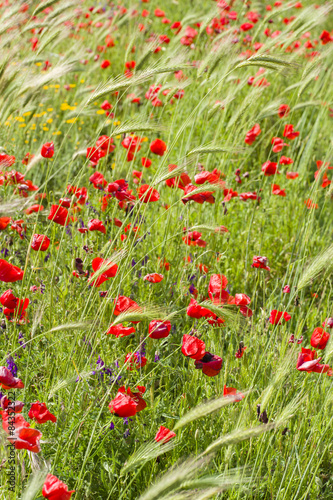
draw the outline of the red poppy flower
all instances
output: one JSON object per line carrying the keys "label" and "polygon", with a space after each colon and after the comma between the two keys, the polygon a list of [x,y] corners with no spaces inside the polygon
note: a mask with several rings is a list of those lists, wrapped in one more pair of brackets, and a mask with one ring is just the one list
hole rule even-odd
{"label": "red poppy flower", "polygon": [[325,188],[330,185],[332,181],[328,179],[327,173],[324,173],[322,180],[321,188]]}
{"label": "red poppy flower", "polygon": [[247,132],[245,139],[245,143],[249,145],[251,145],[255,142],[256,138],[260,135],[261,131],[260,126],[259,124],[255,124],[252,129]]}
{"label": "red poppy flower", "polygon": [[[15,446],[15,449],[25,449],[32,452],[37,453],[41,450],[39,441],[42,435],[42,433],[36,429],[30,428],[30,424],[26,422],[23,416],[19,414],[15,414],[15,419],[12,419],[11,414],[12,413],[8,413],[8,409],[2,412],[2,424],[3,428],[7,434],[9,434],[8,440]],[[10,419],[10,422],[7,420]]]}
{"label": "red poppy flower", "polygon": [[69,198],[60,198],[59,203],[59,205],[64,207],[66,208],[70,208],[71,204],[71,199]]}
{"label": "red poppy flower", "polygon": [[50,244],[50,240],[46,235],[34,234],[32,239],[31,248],[36,251],[46,251],[48,248]]}
{"label": "red poppy flower", "polygon": [[238,402],[242,400],[245,396],[245,395],[239,392],[238,394],[236,388],[228,387],[225,385],[224,384],[223,395],[225,397],[234,397],[235,402]]}
{"label": "red poppy flower", "polygon": [[197,231],[192,231],[194,232],[189,232],[188,231],[187,236],[182,237],[184,243],[190,246],[193,246],[206,247],[207,244],[208,243],[201,239],[202,233],[201,233]]}
{"label": "red poppy flower", "polygon": [[243,294],[235,294],[235,305],[240,306],[245,306],[249,304],[250,304],[251,300],[250,297],[245,294],[241,293]]}
{"label": "red poppy flower", "polygon": [[150,151],[154,154],[158,155],[159,156],[163,156],[167,148],[167,146],[165,142],[160,139],[156,139],[152,141],[150,145]]}
{"label": "red poppy flower", "polygon": [[225,226],[221,225],[221,226],[215,228],[214,232],[217,233],[228,233],[229,231]]}
{"label": "red poppy flower", "polygon": [[14,296],[11,289],[8,290],[2,293],[2,294],[0,297],[0,303],[6,308],[11,309],[15,309],[19,301],[19,299]]}
{"label": "red poppy flower", "polygon": [[114,315],[116,316],[120,315],[120,314],[132,309],[137,311],[141,310],[141,309],[135,301],[125,296],[120,295],[116,298],[114,302],[115,304]]}
{"label": "red poppy flower", "polygon": [[112,63],[108,60],[103,60],[100,66],[103,70],[104,69],[108,68],[111,64]]}
{"label": "red poppy flower", "polygon": [[309,198],[310,199],[305,200],[304,202],[308,210],[309,209],[318,209],[318,204],[314,202]]}
{"label": "red poppy flower", "polygon": [[117,338],[127,336],[135,332],[136,331],[134,327],[124,327],[120,322],[120,324],[113,326],[112,326],[107,330],[107,334],[110,334],[116,336]]}
{"label": "red poppy flower", "polygon": [[26,299],[18,299],[18,302],[15,308],[11,309],[9,308],[5,308],[3,312],[7,317],[11,322],[15,316],[16,317],[17,317],[19,321],[24,319],[26,316],[26,310],[30,302],[28,298],[24,298]]}
{"label": "red poppy flower", "polygon": [[49,411],[47,408],[45,403],[40,403],[38,400],[37,402],[32,404],[28,414],[29,418],[35,420],[40,424],[42,424],[48,421],[56,422],[57,418],[51,413]]}
{"label": "red poppy flower", "polygon": [[200,262],[197,266],[199,269],[199,271],[206,274],[208,272],[209,268],[209,267],[201,263]]}
{"label": "red poppy flower", "polygon": [[269,322],[274,325],[279,325],[282,323],[282,319],[283,319],[287,322],[291,319],[291,315],[286,312],[276,311],[278,310],[272,310],[270,314]]}
{"label": "red poppy flower", "polygon": [[254,26],[254,24],[250,23],[245,23],[240,26],[240,30],[245,32],[251,30]]}
{"label": "red poppy flower", "polygon": [[132,161],[134,157],[134,154],[140,150],[141,149],[141,145],[140,144],[142,141],[139,137],[135,136],[128,136],[123,139],[123,140],[121,144],[128,151],[127,158],[128,161]]}
{"label": "red poppy flower", "polygon": [[110,401],[109,406],[110,412],[120,417],[129,417],[133,416],[138,412],[143,410],[146,406],[146,402],[141,396],[145,391],[145,387],[138,386],[139,392],[134,393],[128,388],[126,393],[124,385],[118,389],[117,397]]}
{"label": "red poppy flower", "polygon": [[155,436],[155,441],[158,442],[163,441],[161,442],[166,443],[176,436],[176,434],[172,431],[171,431],[167,428],[161,425],[158,431]]}
{"label": "red poppy flower", "polygon": [[106,234],[106,229],[102,222],[100,220],[96,219],[91,219],[88,223],[88,227],[89,231],[99,231],[103,233],[104,234]]}
{"label": "red poppy flower", "polygon": [[25,212],[28,216],[29,215],[32,213],[36,213],[45,209],[44,208],[42,205],[36,204],[31,206],[26,209],[25,208]]}
{"label": "red poppy flower", "polygon": [[320,327],[316,328],[315,329],[311,337],[311,341],[310,342],[312,347],[317,348],[321,350],[325,349],[325,348],[330,337],[329,333],[324,331],[324,329]]}
{"label": "red poppy flower", "polygon": [[207,309],[199,305],[196,300],[192,298],[188,307],[187,308],[187,315],[192,318],[199,319],[205,316],[209,313],[209,314],[213,314],[212,312]]}
{"label": "red poppy flower", "polygon": [[[115,46],[114,39],[108,34],[107,36],[106,34],[105,42],[107,47],[113,47]],[[116,95],[119,95],[117,94],[119,93],[115,92]]]}
{"label": "red poppy flower", "polygon": [[92,267],[95,273],[101,268],[104,269],[103,273],[98,276],[98,277],[94,279],[94,273],[91,274],[90,280],[96,288],[104,282],[116,275],[118,269],[118,265],[110,260],[98,257],[93,259],[92,263]]}
{"label": "red poppy flower", "polygon": [[227,279],[224,275],[220,274],[213,274],[210,278],[208,289],[208,293],[211,300],[215,302],[224,303],[228,300],[229,294],[225,289],[228,283]]}
{"label": "red poppy flower", "polygon": [[144,276],[143,280],[152,283],[158,283],[162,281],[164,277],[162,274],[154,273],[153,274],[149,274],[145,276]]}
{"label": "red poppy flower", "polygon": [[98,189],[103,188],[107,185],[107,182],[104,177],[103,174],[97,171],[96,171],[89,177],[89,181],[93,184],[94,188]]}
{"label": "red poppy flower", "polygon": [[154,202],[158,201],[160,197],[160,195],[158,191],[150,186],[146,184],[144,184],[138,188],[138,192],[139,198],[143,203]]}
{"label": "red poppy flower", "polygon": [[155,17],[163,17],[165,16],[165,12],[162,10],[158,8],[156,8],[154,12]]}
{"label": "red poppy flower", "polygon": [[251,317],[253,315],[253,311],[249,308],[246,306],[241,306],[240,309],[240,313],[245,317]]}
{"label": "red poppy flower", "polygon": [[96,166],[101,158],[105,157],[107,153],[106,151],[101,148],[92,147],[88,147],[87,150],[86,154],[86,158],[90,160],[92,164]]}
{"label": "red poppy flower", "polygon": [[10,414],[15,413],[21,413],[24,406],[24,403],[20,401],[13,401],[9,399],[4,395],[3,394],[1,398],[0,396],[0,413],[2,408],[4,410],[8,409]]}
{"label": "red poppy flower", "polygon": [[67,221],[68,216],[68,212],[66,208],[65,208],[60,205],[52,205],[51,208],[49,216],[48,214],[48,219],[53,221],[58,224],[62,226],[65,226]]}
{"label": "red poppy flower", "polygon": [[54,144],[53,142],[44,143],[41,149],[41,156],[45,158],[52,158],[54,155]]}
{"label": "red poppy flower", "polygon": [[75,490],[68,491],[68,486],[57,478],[55,475],[48,474],[44,483],[42,491],[42,495],[49,500],[70,500],[72,494]]}
{"label": "red poppy flower", "polygon": [[299,173],[297,172],[287,172],[286,174],[286,178],[289,179],[296,179],[299,175]]}
{"label": "red poppy flower", "polygon": [[288,105],[284,104],[283,104],[281,105],[280,106],[278,112],[279,117],[281,118],[286,117],[288,116],[290,111],[290,107]]}
{"label": "red poppy flower", "polygon": [[224,189],[224,197],[223,202],[227,202],[231,200],[230,199],[234,197],[238,197],[238,192],[234,191],[232,190],[234,189]]}
{"label": "red poppy flower", "polygon": [[16,160],[15,156],[11,156],[6,154],[0,154],[0,166],[3,167],[8,167],[12,166],[15,162]]}
{"label": "red poppy flower", "polygon": [[202,359],[205,353],[205,343],[201,340],[195,336],[184,334],[182,341],[182,352],[184,356],[189,357],[195,360],[199,360]]}
{"label": "red poppy flower", "polygon": [[201,369],[204,374],[210,377],[212,377],[218,375],[222,367],[223,362],[222,358],[216,355],[214,355],[209,352],[205,352],[204,357],[199,360],[195,360],[195,368],[197,369]]}
{"label": "red poppy flower", "polygon": [[235,356],[235,357],[241,359],[244,354],[244,353],[247,348],[248,347],[244,346],[240,345],[239,349],[236,351]]}
{"label": "red poppy flower", "polygon": [[198,188],[191,184],[187,184],[184,190],[184,192],[185,196],[182,198],[182,202],[185,204],[189,202],[189,201],[193,201],[197,203],[202,204],[205,202],[207,202],[211,204],[215,204],[215,199],[212,192],[207,191],[198,193],[191,195],[189,194],[192,192],[197,190]]}
{"label": "red poppy flower", "polygon": [[[212,184],[216,183],[219,181],[219,177],[215,174],[212,173],[208,171],[203,171],[198,174],[196,174],[194,179],[196,184],[201,185],[205,183],[206,182],[208,182]],[[225,184],[224,182],[223,185]]]}
{"label": "red poppy flower", "polygon": [[24,385],[21,379],[14,377],[8,368],[1,366],[0,369],[0,386],[4,389],[17,389],[24,388]]}
{"label": "red poppy flower", "polygon": [[278,170],[277,163],[268,161],[262,165],[262,173],[263,171],[265,176],[269,176],[277,174],[281,174],[280,173]]}
{"label": "red poppy flower", "polygon": [[333,41],[333,37],[331,35],[327,30],[323,30],[319,37],[320,40],[323,45],[329,44],[328,43]]}
{"label": "red poppy flower", "polygon": [[171,322],[167,320],[166,321],[158,320],[154,320],[149,323],[149,337],[155,339],[166,338],[170,334],[171,328]]}
{"label": "red poppy flower", "polygon": [[317,359],[317,355],[316,351],[311,351],[311,349],[302,348],[301,352],[298,356],[296,367],[297,370],[302,371],[320,373],[326,373],[330,376],[332,375],[332,371],[328,364],[321,365],[319,362],[322,359],[320,358]]}
{"label": "red poppy flower", "polygon": [[11,222],[11,218],[9,217],[0,217],[0,230],[2,230],[6,229],[10,222]]}
{"label": "red poppy flower", "polygon": [[[173,177],[166,180],[166,185],[171,188],[177,187],[183,190],[184,190],[187,185],[191,184],[191,180],[187,173],[183,172],[178,176]],[[167,166],[170,173],[171,172],[177,168],[177,165],[171,164]]]}
{"label": "red poppy flower", "polygon": [[24,272],[19,268],[18,267],[11,264],[3,259],[0,259],[0,281],[7,282],[5,283],[12,282],[21,281],[23,278]]}
{"label": "red poppy flower", "polygon": [[101,109],[105,110],[106,111],[113,108],[112,104],[110,104],[106,99],[101,105]]}
{"label": "red poppy flower", "polygon": [[283,196],[281,197],[286,197],[286,193],[284,189],[281,189],[279,185],[275,184],[273,184],[272,187],[272,194],[274,195]]}
{"label": "red poppy flower", "polygon": [[294,126],[291,124],[286,124],[284,129],[283,136],[290,140],[293,140],[299,136],[300,132],[296,131],[294,131]]}
{"label": "red poppy flower", "polygon": [[289,285],[285,285],[283,289],[283,293],[290,293],[291,290]]}
{"label": "red poppy flower", "polygon": [[242,201],[247,201],[249,199],[254,200],[258,199],[258,196],[256,192],[246,192],[244,193],[240,193],[239,195],[239,199]]}
{"label": "red poppy flower", "polygon": [[283,139],[282,139],[278,137],[273,137],[271,143],[272,145],[273,143],[273,152],[276,153],[282,151],[283,147],[288,146],[288,144],[284,143]]}
{"label": "red poppy flower", "polygon": [[294,161],[290,158],[283,156],[281,156],[279,163],[282,165],[286,165],[293,164]]}
{"label": "red poppy flower", "polygon": [[148,168],[151,166],[152,162],[150,159],[143,157],[141,159],[141,163],[143,167]]}
{"label": "red poppy flower", "polygon": [[140,353],[136,353],[132,354],[131,352],[126,355],[125,359],[125,363],[127,363],[127,369],[131,371],[132,371],[134,367],[135,369],[139,369],[145,366],[147,362],[147,360],[145,356],[138,354]]}
{"label": "red poppy flower", "polygon": [[96,147],[101,149],[102,150],[107,152],[108,153],[114,151],[115,147],[115,146],[113,143],[113,138],[105,135],[101,136],[100,136],[96,142]]}
{"label": "red poppy flower", "polygon": [[18,220],[16,221],[12,221],[11,228],[13,230],[17,231],[17,232],[22,240],[23,238],[24,240],[25,228],[21,225],[25,222],[22,220]]}
{"label": "red poppy flower", "polygon": [[267,257],[261,256],[254,256],[253,258],[253,262],[251,266],[253,268],[259,268],[264,269],[268,271],[270,271],[270,267],[267,266],[268,262],[268,261]]}

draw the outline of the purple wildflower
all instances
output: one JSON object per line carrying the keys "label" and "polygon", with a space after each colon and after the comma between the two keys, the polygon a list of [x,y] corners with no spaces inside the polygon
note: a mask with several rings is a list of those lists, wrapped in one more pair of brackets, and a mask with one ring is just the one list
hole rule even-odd
{"label": "purple wildflower", "polygon": [[18,369],[17,365],[16,365],[12,356],[8,356],[10,357],[6,360],[8,368],[11,372],[14,377],[16,377]]}

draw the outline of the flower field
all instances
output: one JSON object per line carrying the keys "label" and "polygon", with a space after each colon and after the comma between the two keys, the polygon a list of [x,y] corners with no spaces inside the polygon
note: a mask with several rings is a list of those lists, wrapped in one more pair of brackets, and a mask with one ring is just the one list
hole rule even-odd
{"label": "flower field", "polygon": [[333,392],[333,141],[333,2],[238,0],[135,0],[93,2],[86,0],[4,0],[0,2],[0,329],[1,341],[0,382],[0,498],[30,500],[199,500],[210,499],[293,500],[332,499],[333,495]]}

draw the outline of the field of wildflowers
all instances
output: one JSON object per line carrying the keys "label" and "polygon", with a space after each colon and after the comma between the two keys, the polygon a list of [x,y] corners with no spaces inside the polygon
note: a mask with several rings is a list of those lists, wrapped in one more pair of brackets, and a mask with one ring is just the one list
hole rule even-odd
{"label": "field of wildflowers", "polygon": [[0,499],[34,500],[201,500],[206,499],[305,500],[333,498],[332,382],[333,368],[333,158],[333,3],[324,1],[200,0],[123,0],[1,0],[0,5],[0,315],[1,354],[0,369]]}

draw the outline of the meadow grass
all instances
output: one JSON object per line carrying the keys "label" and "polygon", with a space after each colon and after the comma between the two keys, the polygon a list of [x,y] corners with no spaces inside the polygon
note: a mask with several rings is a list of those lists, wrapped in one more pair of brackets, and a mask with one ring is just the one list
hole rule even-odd
{"label": "meadow grass", "polygon": [[[16,297],[29,297],[28,320],[2,318],[2,367],[12,356],[25,387],[15,391],[17,399],[25,402],[23,417],[42,432],[40,454],[16,449],[15,492],[8,491],[8,443],[5,432],[1,432],[1,498],[42,499],[42,486],[49,472],[74,489],[74,499],[259,499],[297,500],[333,498],[332,379],[325,374],[297,371],[296,363],[301,347],[309,348],[312,331],[332,315],[332,184],[322,188],[323,170],[314,179],[317,161],[332,162],[332,43],[321,44],[320,32],[333,29],[332,3],[302,1],[302,9],[287,1],[269,11],[266,2],[229,2],[239,19],[207,35],[213,19],[223,14],[216,1],[122,2],[127,12],[112,2],[59,1],[0,3],[0,153],[15,156],[16,164],[1,171],[19,170],[39,188],[20,197],[16,187],[4,181],[0,188],[0,216],[25,221],[23,240],[10,226],[0,232],[1,257],[25,271],[22,282],[2,283],[1,293],[11,287]],[[100,171],[108,183],[125,178],[134,194],[141,183],[155,187],[161,196],[156,203],[144,203],[137,197],[130,210],[120,209],[117,198],[111,198],[102,212],[103,189],[95,189],[88,177]],[[206,171],[221,170],[225,187],[215,184],[198,186],[194,194],[213,192],[215,204],[182,203],[183,190],[169,188],[164,181],[186,172],[193,180],[201,163]],[[209,378],[181,353],[182,337],[196,330],[208,350],[224,359],[218,376]],[[230,294],[245,293],[251,298],[252,317],[244,318],[235,305],[221,307],[207,300],[210,275],[225,274]],[[108,406],[122,384],[127,387],[145,386],[146,409],[126,421],[110,413]],[[87,201],[64,228],[48,218],[49,208],[65,197],[77,200],[67,189],[68,185],[88,188]],[[74,277],[75,259],[82,259],[84,271],[92,273],[91,262],[97,256],[118,263],[118,274],[97,288],[85,277]],[[185,314],[195,287],[198,302],[226,320],[221,328],[210,325],[206,318],[194,319]],[[116,148],[93,168],[85,153],[102,134],[113,138]],[[40,425],[27,418],[31,403],[43,401],[58,420]],[[272,137],[282,137],[285,125],[291,123],[299,134],[281,153],[273,153]],[[157,340],[148,337],[149,321],[156,319],[170,320],[172,327],[169,337]],[[283,153],[295,161],[292,165],[279,165],[280,174],[266,178],[260,168],[267,160],[277,162]],[[141,149],[130,162],[121,141],[131,133],[142,138]],[[121,294],[133,299],[140,307],[115,317],[114,299]],[[105,333],[111,325],[135,323],[136,333],[121,339]],[[105,223],[106,235],[96,231],[82,234],[76,229],[95,217]],[[52,240],[46,253],[30,249],[33,234],[45,234]],[[131,370],[125,355],[143,350],[148,363],[143,368]],[[185,245],[184,228],[202,233],[206,248]],[[153,440],[161,425],[176,431],[176,437],[164,445]],[[273,326],[268,320],[273,309],[289,312],[292,320]],[[225,199],[225,188],[241,193],[256,192],[260,200]],[[159,136],[168,146],[162,157],[150,154],[149,143]],[[161,107],[154,107],[145,94],[151,85],[160,85]],[[238,31],[250,10],[261,15],[249,32]],[[252,145],[244,144],[245,134],[258,122],[262,131]],[[271,272],[251,267],[253,256],[267,256]],[[180,43],[187,25],[198,31],[189,47]],[[244,394],[242,401],[223,397],[224,384]],[[40,153],[43,143],[54,141],[54,158],[44,159]],[[333,344],[329,340],[321,363],[333,364]],[[155,284],[142,280],[149,273],[163,273],[164,280]],[[262,68],[255,81],[265,78],[270,85],[249,85],[248,80]],[[125,61],[137,61],[131,77],[124,75]],[[287,191],[285,197],[272,195],[271,185],[275,183]],[[163,24],[153,11],[162,8],[172,24]],[[23,211],[35,203],[45,206],[42,211],[28,215]],[[277,111],[282,103],[291,107],[288,117],[280,118]],[[105,98],[113,105],[110,117],[100,108]],[[169,26],[179,20],[184,28],[177,34]],[[20,162],[28,151],[35,156],[26,166]],[[153,160],[150,168],[141,167],[141,156]],[[144,173],[138,184],[134,184],[133,169]],[[247,348],[241,358],[234,357],[241,343]],[[168,34],[171,43],[160,43],[158,35]],[[300,174],[295,180],[286,179],[287,170]],[[303,47],[307,40],[318,40],[313,49]],[[140,105],[130,102],[129,93],[141,98]],[[273,37],[264,35],[265,28],[280,32]],[[106,70],[99,67],[105,58],[112,63]],[[114,46],[105,48],[107,35],[113,38]],[[179,100],[171,97],[183,89],[185,95]],[[46,198],[35,201],[35,193],[46,193]],[[241,185],[235,181],[235,170],[239,169]],[[291,335],[304,342],[287,343]],[[34,51],[31,47],[33,36],[39,39]],[[256,51],[252,48],[255,41],[264,44]],[[122,220],[122,227],[114,225],[114,217]],[[225,233],[214,230],[222,225],[229,230]],[[160,264],[165,261],[171,265],[168,271]],[[178,165],[170,174],[168,164]],[[296,17],[286,25],[282,19]],[[292,291],[282,293],[287,283]],[[52,65],[43,72],[46,60]],[[143,8],[151,14],[141,17]]]}

